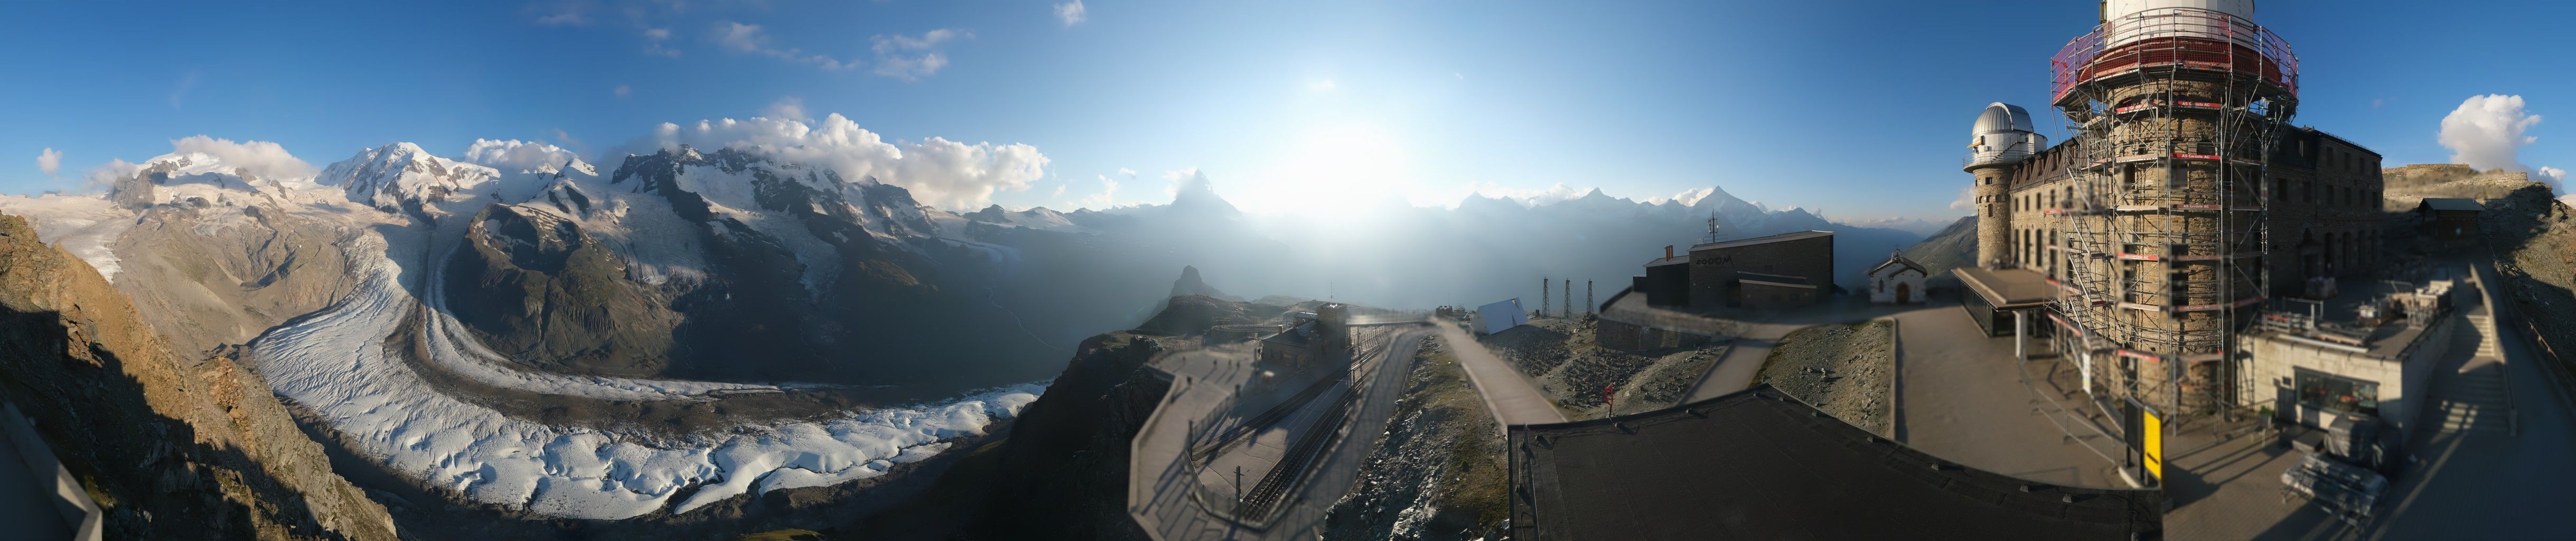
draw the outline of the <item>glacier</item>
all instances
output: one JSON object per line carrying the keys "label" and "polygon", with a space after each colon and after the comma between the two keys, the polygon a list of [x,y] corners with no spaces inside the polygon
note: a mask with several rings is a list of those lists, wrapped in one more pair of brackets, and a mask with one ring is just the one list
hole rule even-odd
{"label": "glacier", "polygon": [[[253,342],[254,364],[276,392],[315,412],[362,453],[430,486],[453,490],[474,501],[523,509],[537,514],[578,519],[626,519],[665,509],[682,514],[737,495],[840,483],[883,475],[894,464],[923,460],[945,449],[952,438],[980,435],[994,421],[1015,416],[1044,389],[1036,382],[978,391],[946,403],[858,411],[836,419],[741,426],[727,434],[668,438],[581,427],[559,427],[521,421],[438,392],[384,347],[385,338],[400,329],[405,314],[422,307],[401,285],[392,259],[372,256],[366,281],[351,297],[317,314],[274,329]],[[735,385],[605,378],[531,376],[511,386],[595,397],[703,396]],[[449,324],[424,331],[440,366],[480,371],[479,378],[514,369],[484,364],[494,359]],[[384,254],[383,237],[369,235],[358,241],[373,244],[351,253]],[[700,488],[675,506],[671,500],[684,486]]]}

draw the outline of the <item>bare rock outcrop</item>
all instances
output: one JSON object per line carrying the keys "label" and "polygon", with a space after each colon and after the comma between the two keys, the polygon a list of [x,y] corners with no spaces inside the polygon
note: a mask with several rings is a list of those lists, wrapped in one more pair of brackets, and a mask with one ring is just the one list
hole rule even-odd
{"label": "bare rock outcrop", "polygon": [[287,319],[319,310],[349,294],[359,276],[348,268],[348,258],[342,251],[347,235],[333,227],[261,203],[242,206],[159,205],[144,209],[137,224],[115,243],[114,249],[123,264],[117,286],[146,317],[145,322],[162,333],[173,353],[195,359],[225,345],[245,343]]}
{"label": "bare rock outcrop", "polygon": [[106,537],[114,539],[396,539],[386,510],[331,470],[321,448],[299,430],[265,384],[228,355],[178,357],[126,298],[85,262],[42,242],[22,217],[0,215],[0,391],[32,417],[38,430],[106,512]]}

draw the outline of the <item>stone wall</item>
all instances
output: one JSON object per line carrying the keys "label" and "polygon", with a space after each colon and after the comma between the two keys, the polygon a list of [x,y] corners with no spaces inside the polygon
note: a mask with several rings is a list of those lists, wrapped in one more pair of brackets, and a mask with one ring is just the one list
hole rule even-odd
{"label": "stone wall", "polygon": [[1648,350],[1699,347],[1711,341],[1712,336],[1631,323],[1602,319],[1595,323],[1595,340],[1601,347],[1623,350]]}

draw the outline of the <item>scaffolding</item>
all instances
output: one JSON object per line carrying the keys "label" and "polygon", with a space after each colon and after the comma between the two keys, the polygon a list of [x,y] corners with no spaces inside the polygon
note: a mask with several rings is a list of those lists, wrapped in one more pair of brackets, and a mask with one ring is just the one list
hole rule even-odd
{"label": "scaffolding", "polygon": [[2269,246],[2267,157],[2296,106],[2297,63],[2285,41],[2242,18],[2200,8],[2159,8],[2113,18],[2071,42],[2052,61],[2053,95],[2074,136],[2061,151],[2069,177],[2049,214],[2060,238],[2049,240],[2056,308],[2070,332],[2058,333],[2058,349],[2080,364],[2088,387],[2136,400],[2172,418],[2233,409],[2238,398],[2230,389],[2249,385],[2234,341],[2270,290],[2268,265],[2261,259]]}

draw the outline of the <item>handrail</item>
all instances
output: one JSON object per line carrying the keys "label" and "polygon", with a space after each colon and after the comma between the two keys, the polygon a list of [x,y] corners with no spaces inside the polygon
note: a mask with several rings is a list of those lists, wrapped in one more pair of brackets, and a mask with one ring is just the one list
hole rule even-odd
{"label": "handrail", "polygon": [[2051,59],[2052,79],[2052,99],[2062,100],[2075,85],[2093,76],[2089,69],[2102,54],[2129,44],[2162,39],[2188,39],[2223,42],[2250,49],[2270,65],[2271,71],[2256,70],[2257,74],[2295,94],[2298,90],[2298,61],[2290,45],[2271,31],[2244,18],[2213,10],[2175,7],[2151,9],[2125,15],[2103,22],[2088,33],[2072,39]]}

